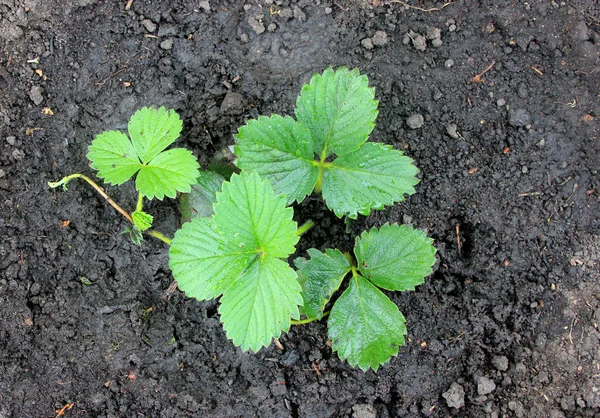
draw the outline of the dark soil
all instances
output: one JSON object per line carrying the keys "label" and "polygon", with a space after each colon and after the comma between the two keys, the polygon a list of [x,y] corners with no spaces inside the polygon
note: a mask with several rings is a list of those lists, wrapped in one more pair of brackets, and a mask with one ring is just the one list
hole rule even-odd
{"label": "dark soil", "polygon": [[[239,417],[580,417],[600,415],[600,235],[600,132],[600,7],[595,0],[566,0],[423,2],[283,0],[216,1],[166,0],[0,0],[0,417],[173,417],[196,416]],[[434,273],[414,292],[390,294],[408,319],[408,343],[378,373],[355,370],[330,351],[324,322],[297,327],[281,337],[282,351],[273,345],[255,354],[242,352],[227,340],[219,322],[216,302],[199,302],[166,292],[172,282],[164,243],[148,238],[140,248],[120,234],[127,222],[85,183],[71,182],[68,192],[49,190],[47,182],[75,172],[93,175],[84,155],[93,137],[104,130],[124,128],[133,111],[145,105],[163,105],[178,110],[185,123],[178,145],[192,148],[203,166],[232,141],[238,125],[260,114],[290,114],[303,82],[330,65],[356,68],[369,76],[381,106],[373,139],[405,151],[422,171],[417,193],[404,202],[353,223],[349,229],[314,198],[298,207],[297,220],[315,219],[318,225],[306,235],[298,255],[311,246],[349,249],[359,231],[388,222],[405,222],[427,230],[439,251]],[[150,203],[157,229],[171,236],[179,225],[176,201]],[[127,209],[136,206],[133,184],[106,190]],[[479,83],[472,79],[494,63]]]}

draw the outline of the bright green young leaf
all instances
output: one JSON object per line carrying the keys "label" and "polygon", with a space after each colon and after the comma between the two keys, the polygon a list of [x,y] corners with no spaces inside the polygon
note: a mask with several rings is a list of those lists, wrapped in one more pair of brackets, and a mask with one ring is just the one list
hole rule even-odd
{"label": "bright green young leaf", "polygon": [[167,110],[163,106],[158,109],[145,107],[136,112],[131,118],[128,125],[128,129],[137,155],[143,163],[148,163],[162,151],[176,140],[179,136],[182,129],[182,122],[178,114],[173,109]]}
{"label": "bright green young leaf", "polygon": [[130,179],[142,166],[131,142],[127,136],[121,132],[117,131],[107,131],[98,135],[91,144],[87,156],[91,162],[90,166],[95,169],[99,170],[98,177],[103,178],[107,182],[114,185],[119,185]]}
{"label": "bright green young leaf", "polygon": [[341,156],[353,151],[366,141],[373,129],[377,113],[378,102],[374,98],[374,89],[368,86],[368,79],[365,75],[361,75],[357,69],[351,71],[343,67],[335,71],[330,67],[322,74],[314,75],[308,85],[304,85],[297,101],[296,116],[297,120],[309,127],[313,137],[315,152],[321,156],[333,154]]}
{"label": "bright green young leaf", "polygon": [[217,194],[217,203],[214,207],[214,218],[219,230],[226,236],[239,242],[240,247],[248,247],[253,249],[258,253],[262,253],[281,258],[285,258],[295,251],[295,245],[299,239],[296,233],[297,226],[295,222],[291,221],[293,214],[292,208],[287,208],[284,196],[280,194],[275,196],[273,190],[268,181],[260,179],[259,175],[254,172],[250,174],[243,171],[241,175],[233,174],[230,181],[223,184],[223,193]]}
{"label": "bright green young leaf", "polygon": [[221,189],[225,178],[219,174],[212,171],[201,171],[196,183],[192,185],[190,193],[183,194],[180,199],[180,203],[181,223],[189,222],[191,219],[199,217],[210,217],[214,214],[213,205],[217,202],[216,195]]}
{"label": "bright green young leaf", "polygon": [[310,131],[303,125],[288,117],[274,115],[270,117],[261,116],[256,120],[251,120],[244,126],[240,127],[236,139],[235,154],[239,156],[237,164],[242,170],[255,171],[263,178],[268,178],[277,193],[285,193],[288,205],[294,201],[300,202],[313,190],[317,180],[318,170],[315,165],[313,144]]}
{"label": "bright green young leaf", "polygon": [[356,239],[355,252],[359,271],[375,285],[388,290],[414,290],[415,286],[423,283],[425,277],[432,273],[432,267],[435,262],[435,249],[432,244],[432,239],[428,238],[425,232],[405,225],[385,224],[379,230],[375,228],[364,232]]}
{"label": "bright green young leaf", "polygon": [[130,140],[124,133],[116,131],[105,132],[97,136],[90,146],[87,156],[90,160],[92,168],[99,170],[98,176],[107,182],[116,185],[124,183],[139,171],[136,180],[136,189],[144,196],[151,199],[155,197],[162,200],[163,196],[175,197],[177,192],[188,192],[199,174],[198,170],[199,166],[194,156],[189,151],[179,148],[163,151],[168,146],[175,141],[181,130],[182,123],[178,115],[172,110],[167,111],[164,107],[158,109],[145,107],[136,112],[129,121]]}
{"label": "bright green young leaf", "polygon": [[294,270],[289,267],[288,263],[269,255],[264,256],[256,255],[254,259],[239,278],[223,295],[219,310],[223,324],[229,338],[244,351],[250,349],[256,352],[262,347],[269,345],[272,339],[279,337],[282,331],[287,332],[291,324],[290,318],[299,319],[298,305],[302,303],[301,289],[296,277]]}
{"label": "bright green young leaf", "polygon": [[155,197],[162,201],[165,195],[171,198],[175,198],[177,192],[189,193],[191,188],[199,174],[198,169],[199,166],[194,156],[189,150],[182,148],[175,148],[160,153],[147,164],[142,167],[136,179],[136,189],[145,196],[151,199]]}
{"label": "bright green young leaf", "polygon": [[308,252],[310,259],[298,258],[294,261],[297,268],[298,280],[302,288],[302,295],[304,303],[300,310],[302,314],[306,315],[308,319],[321,319],[323,316],[323,311],[325,306],[333,294],[339,287],[342,281],[352,267],[345,255],[338,250],[328,249],[323,253],[315,249],[309,249]]}
{"label": "bright green young leaf", "polygon": [[350,365],[359,367],[364,371],[370,368],[376,371],[380,365],[387,363],[391,357],[397,355],[399,347],[404,344],[404,337],[406,333],[405,320],[397,306],[385,295],[365,278],[357,275],[351,279],[349,286],[335,303],[328,320],[329,337],[332,342],[332,350],[337,351],[341,360],[348,360]]}
{"label": "bright green young leaf", "polygon": [[171,243],[169,251],[169,266],[180,289],[189,297],[193,297],[199,300],[205,300],[218,297],[236,280],[247,267],[250,261],[255,258],[256,254],[251,248],[240,248],[236,242],[228,240],[216,230],[214,220],[209,218],[197,218],[185,224],[176,233]]}
{"label": "bright green young leaf", "polygon": [[131,215],[134,225],[141,231],[145,231],[151,227],[153,221],[153,217],[149,214],[142,211],[134,211]]}
{"label": "bright green young leaf", "polygon": [[263,180],[255,173],[243,172],[232,176],[230,182],[223,183],[222,192],[217,195],[213,218],[197,218],[186,224],[176,233],[169,250],[169,265],[180,288],[189,296],[202,300],[217,297],[222,294],[220,311],[228,337],[245,350],[250,349],[256,351],[269,343],[272,338],[289,329],[291,319],[299,317],[298,305],[302,303],[301,288],[297,281],[296,273],[281,258],[286,258],[295,250],[294,246],[297,242],[296,224],[292,219],[293,211],[285,206],[285,197],[274,193],[268,182]]}
{"label": "bright green young leaf", "polygon": [[418,182],[416,176],[418,169],[412,164],[412,160],[390,146],[377,143],[368,142],[352,153],[336,158],[324,172],[322,186],[323,197],[329,208],[333,210],[338,217],[345,215],[355,219],[357,214],[368,215],[372,209],[381,209],[385,206],[404,200],[404,194],[412,195],[415,191],[414,187]]}

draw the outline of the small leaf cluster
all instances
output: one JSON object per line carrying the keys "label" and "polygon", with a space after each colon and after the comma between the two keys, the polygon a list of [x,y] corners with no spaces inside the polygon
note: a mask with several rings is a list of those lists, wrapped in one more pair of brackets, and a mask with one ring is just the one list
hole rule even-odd
{"label": "small leaf cluster", "polygon": [[372,209],[382,209],[386,206],[404,200],[404,196],[415,193],[414,187],[418,182],[416,175],[418,171],[409,157],[387,145],[371,142],[366,142],[374,127],[378,103],[374,98],[374,89],[369,87],[367,77],[359,74],[358,70],[339,69],[335,71],[329,67],[323,74],[313,76],[309,84],[304,86],[297,101],[295,112],[296,119],[274,115],[248,121],[246,125],[239,128],[234,151],[238,158],[238,166],[243,170],[255,171],[270,181],[276,193],[284,193],[288,203],[300,202],[313,191],[321,192],[326,204],[339,217],[357,218],[358,214],[369,215]]}
{"label": "small leaf cluster", "polygon": [[167,110],[163,107],[157,108],[144,107],[136,112],[131,118],[128,124],[129,137],[121,131],[107,131],[98,135],[91,144],[87,156],[91,162],[90,166],[98,171],[97,175],[109,184],[118,185],[122,184],[136,175],[136,188],[145,198],[162,200],[165,196],[175,198],[177,192],[189,192],[199,174],[197,160],[189,150],[182,148],[165,149],[178,138],[182,129],[182,122],[178,114],[173,110]]}

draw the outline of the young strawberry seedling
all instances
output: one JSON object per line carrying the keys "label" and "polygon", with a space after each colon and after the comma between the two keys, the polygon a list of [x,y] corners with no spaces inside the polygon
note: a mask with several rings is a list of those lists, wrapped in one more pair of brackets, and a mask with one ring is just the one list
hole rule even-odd
{"label": "young strawberry seedling", "polygon": [[[188,296],[201,300],[220,298],[219,313],[228,337],[243,350],[257,351],[288,330],[292,324],[303,324],[329,316],[329,334],[333,349],[353,366],[376,370],[397,354],[406,333],[405,319],[397,307],[380,289],[391,291],[413,290],[430,272],[435,260],[435,249],[423,231],[395,224],[374,228],[356,238],[354,256],[332,249],[321,252],[315,249],[308,250],[310,259],[296,258],[294,271],[287,261],[300,237],[313,223],[308,221],[298,229],[289,204],[302,201],[311,191],[321,192],[326,204],[339,217],[354,218],[403,200],[405,195],[414,193],[418,171],[410,159],[390,146],[367,141],[377,115],[377,102],[365,76],[343,68],[334,71],[330,68],[303,87],[295,113],[297,120],[277,115],[252,120],[238,130],[234,149],[241,174],[233,173],[229,179],[210,171],[198,172],[199,166],[190,151],[177,148],[164,151],[179,135],[183,123],[173,110],[144,108],[134,114],[129,123],[129,137],[117,130],[99,134],[89,148],[88,158],[99,177],[112,184],[120,185],[134,176],[139,196],[136,210],[130,215],[111,200],[97,184],[83,174],[74,174],[48,184],[52,187],[64,186],[74,178],[83,178],[133,224],[130,230],[134,242],[139,243],[143,232],[169,244],[169,265],[179,288]],[[153,217],[142,210],[143,198],[175,197],[177,192],[186,193],[180,202],[183,224],[172,240],[151,229]],[[349,274],[349,285],[333,303],[330,313],[324,310]]]}
{"label": "young strawberry seedling", "polygon": [[77,173],[66,177],[57,182],[48,182],[52,189],[62,185],[65,190],[67,185],[73,178],[81,178],[91,185],[116,209],[133,224],[129,230],[132,240],[138,244],[142,241],[142,231],[169,243],[169,239],[158,232],[149,230],[153,220],[151,215],[143,211],[143,198],[162,200],[166,196],[175,198],[177,192],[189,192],[199,175],[199,165],[190,151],[182,148],[165,149],[179,137],[182,127],[182,122],[178,114],[173,110],[167,110],[163,107],[158,109],[145,107],[136,112],[131,118],[128,124],[129,137],[120,131],[109,131],[98,134],[90,146],[87,156],[91,162],[90,166],[98,171],[98,176],[109,184],[118,185],[122,184],[136,175],[135,184],[139,194],[135,212],[129,214],[113,201],[95,182],[85,175]]}

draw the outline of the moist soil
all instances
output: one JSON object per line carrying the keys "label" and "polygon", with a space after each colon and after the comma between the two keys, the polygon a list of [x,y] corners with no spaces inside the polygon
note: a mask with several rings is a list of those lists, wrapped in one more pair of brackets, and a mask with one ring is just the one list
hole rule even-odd
{"label": "moist soil", "polygon": [[[385,1],[251,0],[245,1],[132,0],[0,0],[0,417],[426,417],[600,417],[600,280],[599,195],[600,181],[599,84],[600,8],[595,1]],[[216,301],[198,302],[172,290],[165,243],[149,238],[137,247],[122,232],[128,223],[85,183],[73,181],[67,192],[50,189],[46,183],[75,172],[94,176],[84,156],[93,137],[106,129],[124,129],[131,114],[142,106],[163,105],[180,113],[185,125],[177,145],[191,148],[203,167],[233,143],[233,133],[250,118],[275,113],[291,115],[302,84],[329,66],[357,68],[368,76],[379,101],[379,117],[371,138],[404,151],[421,170],[417,192],[403,202],[348,224],[332,215],[316,196],[295,207],[298,222],[313,218],[317,225],[302,238],[296,256],[305,256],[309,247],[351,249],[355,237],[363,230],[389,222],[407,223],[427,231],[438,250],[434,272],[416,291],[388,294],[407,318],[407,345],[379,372],[363,372],[338,359],[328,343],[325,322],[294,327],[275,344],[251,354],[233,346],[220,325]],[[150,202],[156,229],[172,237],[180,222],[176,200]],[[112,198],[131,211],[137,199],[132,182],[120,187],[105,187]]]}

